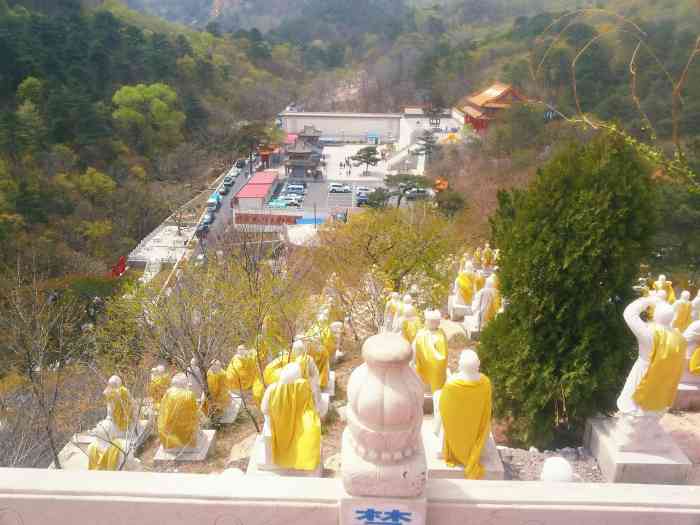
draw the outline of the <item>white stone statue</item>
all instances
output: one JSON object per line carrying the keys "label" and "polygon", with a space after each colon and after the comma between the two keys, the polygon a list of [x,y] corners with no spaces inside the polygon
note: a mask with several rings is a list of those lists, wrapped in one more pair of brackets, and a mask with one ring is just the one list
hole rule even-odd
{"label": "white stone statue", "polygon": [[495,286],[495,280],[491,276],[487,279],[483,288],[478,291],[475,295],[471,305],[472,315],[465,319],[465,328],[469,332],[481,332],[484,326],[494,318],[500,305],[497,305],[498,291]]}
{"label": "white stone statue", "polygon": [[[616,440],[622,450],[653,450],[663,443],[665,434],[657,422],[673,402],[682,372],[686,343],[681,334],[671,326],[674,314],[673,307],[657,295],[640,298],[628,305],[624,312],[624,320],[637,339],[639,355],[630,372],[617,402],[620,415],[616,427]],[[648,323],[641,319],[641,315],[650,306],[654,307],[653,322]]]}
{"label": "white stone statue", "polygon": [[107,418],[113,421],[120,433],[117,437],[122,438],[126,437],[128,432],[133,431],[137,423],[136,406],[127,388],[124,386],[120,377],[114,375],[108,380],[108,384],[103,393],[107,407]]}
{"label": "white stone statue", "polygon": [[[683,335],[687,342],[686,357],[686,363],[684,367],[684,371],[681,382],[688,385],[700,386],[700,320],[691,323],[684,332]],[[691,365],[691,359],[695,356],[693,360]]]}
{"label": "white stone statue", "polygon": [[427,390],[431,393],[441,389],[447,377],[448,342],[445,332],[440,328],[441,318],[440,312],[436,310],[427,310],[425,314],[425,327],[418,331],[412,343],[413,358],[412,363],[415,367],[417,373],[424,383]]}
{"label": "white stone statue", "polygon": [[689,291],[683,290],[680,297],[673,305],[674,315],[672,326],[682,332],[692,323],[692,305],[690,300],[691,296]]}
{"label": "white stone statue", "polygon": [[190,362],[190,366],[186,369],[186,375],[189,383],[189,387],[201,403],[204,390],[204,385],[205,379],[202,373],[200,365],[197,357],[193,357]]}
{"label": "white stone statue", "polygon": [[291,356],[290,362],[299,362],[305,357],[309,358],[303,362],[306,369],[306,374],[302,374],[309,380],[311,386],[315,403],[321,413],[325,416],[327,409],[327,404],[323,402],[323,397],[321,393],[320,382],[320,376],[318,368],[315,363],[313,358],[310,356],[305,343],[302,339],[299,334],[292,345]]}
{"label": "white stone statue", "polygon": [[565,459],[561,457],[550,457],[545,460],[543,466],[542,471],[539,479],[544,482],[571,482],[575,481],[576,477],[570,463]]}
{"label": "white stone statue", "polygon": [[661,274],[658,279],[652,285],[652,289],[657,291],[664,291],[666,294],[666,301],[672,305],[676,299],[674,290],[670,281],[668,281],[665,275]]}
{"label": "white stone statue", "polygon": [[88,466],[89,470],[97,470],[116,471],[120,470],[129,471],[141,471],[142,467],[140,461],[134,457],[133,451],[134,451],[133,443],[119,437],[120,432],[115,423],[110,419],[105,419],[97,424],[96,427],[89,433],[95,438],[90,444],[87,451],[88,457]]}
{"label": "white stone statue", "polygon": [[692,319],[695,321],[700,320],[700,289],[697,294],[695,300],[694,298],[691,304],[692,314]]}
{"label": "white stone statue", "polygon": [[402,297],[397,315],[394,316],[391,328],[391,331],[395,333],[400,333],[403,320],[404,320],[404,316],[405,306],[413,304],[413,297],[409,294],[407,294]]}
{"label": "white stone statue", "polygon": [[351,496],[394,497],[408,498],[422,496],[427,476],[425,453],[421,437],[424,387],[420,379],[409,365],[411,358],[411,347],[400,334],[382,333],[368,338],[363,345],[362,354],[365,363],[354,370],[349,380],[347,391],[348,401],[346,409],[347,425],[343,433],[342,446],[342,466],[341,473],[345,489]]}
{"label": "white stone statue", "polygon": [[344,354],[341,350],[342,346],[342,341],[344,329],[344,325],[342,321],[336,321],[330,324],[330,329],[334,336],[335,340],[336,348],[332,365],[344,358]]}
{"label": "white stone statue", "polygon": [[394,319],[399,313],[400,305],[401,307],[400,294],[397,292],[392,292],[386,305],[384,313],[384,320],[382,328],[382,331],[391,331],[394,323]]}

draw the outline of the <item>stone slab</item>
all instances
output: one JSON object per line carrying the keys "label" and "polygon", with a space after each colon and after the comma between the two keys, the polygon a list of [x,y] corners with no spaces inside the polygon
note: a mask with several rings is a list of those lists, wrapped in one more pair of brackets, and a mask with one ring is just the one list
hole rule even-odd
{"label": "stone slab", "polygon": [[601,470],[608,481],[620,483],[671,484],[686,484],[690,471],[691,463],[687,457],[668,435],[669,444],[665,444],[666,452],[645,453],[637,452],[620,452],[613,438],[614,419],[606,418],[591,418],[587,421],[584,439],[584,444],[596,459]]}
{"label": "stone slab", "polygon": [[456,297],[455,295],[450,295],[448,299],[448,313],[450,320],[458,322],[464,320],[465,316],[471,314],[471,307],[466,305],[457,304]]}
{"label": "stone slab", "polygon": [[239,395],[230,391],[231,403],[228,408],[224,412],[220,418],[219,421],[220,424],[230,424],[234,423],[239,413],[242,406],[242,401]]}
{"label": "stone slab", "polygon": [[[442,447],[439,437],[434,434],[433,429],[433,422],[432,418],[426,418],[423,422],[421,430],[424,445],[425,449],[428,468],[428,475],[429,479],[464,479],[464,467],[449,467],[442,459],[438,458],[438,453]],[[481,461],[485,471],[484,480],[501,480],[505,479],[505,469],[499,452],[492,434],[490,434],[482,452]]]}
{"label": "stone slab", "polygon": [[419,525],[425,525],[427,514],[427,501],[426,497],[416,498],[388,498],[354,497],[346,494],[340,501],[340,525],[384,524]]}
{"label": "stone slab", "polygon": [[202,435],[199,440],[197,448],[192,450],[172,452],[165,450],[161,444],[154,458],[155,463],[172,461],[185,462],[204,461],[206,458],[215,441],[216,434],[216,430],[202,430]]}
{"label": "stone slab", "polygon": [[322,455],[318,466],[315,470],[311,471],[292,469],[285,469],[269,464],[265,464],[265,445],[263,435],[258,435],[255,440],[246,473],[248,475],[286,476],[289,477],[314,477],[319,478],[323,477],[323,460]]}
{"label": "stone slab", "polygon": [[469,340],[474,341],[478,341],[480,338],[481,331],[478,326],[476,316],[465,316],[463,326]]}
{"label": "stone slab", "polygon": [[692,411],[696,412],[700,411],[700,385],[679,383],[678,389],[675,401],[672,408],[675,410]]}

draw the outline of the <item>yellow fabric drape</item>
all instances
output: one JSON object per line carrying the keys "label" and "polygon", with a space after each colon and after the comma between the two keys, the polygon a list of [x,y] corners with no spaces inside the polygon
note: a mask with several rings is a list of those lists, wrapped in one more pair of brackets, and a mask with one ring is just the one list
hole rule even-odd
{"label": "yellow fabric drape", "polygon": [[171,380],[168,373],[160,375],[155,375],[150,381],[148,391],[156,410],[159,408],[161,400],[170,385]]}
{"label": "yellow fabric drape", "polygon": [[673,304],[676,299],[674,290],[672,286],[672,282],[666,281],[662,287],[661,283],[656,280],[653,284],[653,289],[656,291],[660,291],[662,290],[666,292],[667,296],[666,300],[668,304]]}
{"label": "yellow fabric drape", "polygon": [[689,372],[694,375],[700,375],[700,347],[694,351],[689,361]]}
{"label": "yellow fabric drape", "polygon": [[128,429],[132,415],[132,404],[126,387],[122,386],[116,389],[110,387],[105,393],[105,398],[107,402],[113,404],[112,418],[115,424],[120,431],[125,431]]}
{"label": "yellow fabric drape", "polygon": [[676,315],[672,326],[682,332],[689,326],[692,321],[692,303],[684,301],[677,306]]}
{"label": "yellow fabric drape", "polygon": [[494,251],[487,247],[482,251],[482,256],[481,258],[482,264],[484,268],[491,266],[493,262],[493,252]]}
{"label": "yellow fabric drape", "polygon": [[446,335],[442,329],[438,329],[435,333],[437,337],[434,346],[430,344],[431,332],[427,329],[419,332],[416,337],[415,341],[416,351],[416,371],[422,379],[424,383],[430,386],[432,392],[441,389],[446,381],[448,348]]}
{"label": "yellow fabric drape", "polygon": [[422,323],[419,319],[411,320],[405,319],[402,324],[402,335],[409,343],[413,343],[414,340],[418,332],[422,327]]}
{"label": "yellow fabric drape", "polygon": [[475,274],[472,272],[461,272],[458,277],[457,282],[457,286],[464,304],[469,305],[471,304],[475,291]]}
{"label": "yellow fabric drape", "polygon": [[332,363],[335,359],[337,340],[336,336],[332,330],[331,331],[330,325],[327,325],[322,332],[321,337],[321,345],[325,350],[329,360]]}
{"label": "yellow fabric drape", "polygon": [[161,402],[161,409],[158,416],[158,431],[161,444],[165,449],[191,447],[195,445],[199,428],[199,410],[195,394],[190,390],[170,388]]}
{"label": "yellow fabric drape", "polygon": [[494,289],[493,297],[482,321],[482,326],[485,326],[489,322],[494,319],[500,308],[500,293]]}
{"label": "yellow fabric drape", "polygon": [[305,379],[298,379],[294,383],[279,385],[271,392],[269,403],[269,418],[272,434],[272,452],[273,462],[278,466],[283,468],[312,471],[316,469],[320,462],[321,422],[315,407],[311,387],[309,381]]}
{"label": "yellow fabric drape", "polygon": [[278,380],[280,370],[285,366],[291,362],[289,352],[283,352],[265,367],[263,375],[261,378],[256,366],[256,375],[252,388],[254,401],[259,407],[266,387]]}
{"label": "yellow fabric drape", "polygon": [[246,391],[251,389],[256,378],[257,364],[253,353],[242,356],[235,355],[231,360],[226,370],[227,381],[231,390],[242,390]]}
{"label": "yellow fabric drape", "polygon": [[100,450],[95,442],[91,443],[88,448],[89,470],[116,471],[122,467],[123,451],[126,451],[126,442],[122,439],[116,439],[103,451]]}
{"label": "yellow fabric drape", "polygon": [[222,410],[229,406],[231,402],[226,372],[223,369],[218,372],[208,371],[207,374],[207,383],[209,392],[209,396],[211,403],[210,407],[208,399],[206,405],[203,409],[206,414],[210,409],[217,410]]}
{"label": "yellow fabric drape", "polygon": [[644,376],[636,388],[633,399],[638,406],[647,411],[659,411],[670,407],[674,402],[685,362],[685,352],[687,344],[680,332],[654,325],[653,344],[650,360],[650,364]]}
{"label": "yellow fabric drape", "polygon": [[482,451],[490,433],[491,425],[491,382],[483,373],[478,381],[453,380],[446,383],[442,390],[439,405],[444,428],[443,456],[448,466],[464,465],[464,474],[466,479],[482,479],[484,475],[484,469],[480,462]]}
{"label": "yellow fabric drape", "polygon": [[474,276],[475,292],[477,292],[484,288],[486,279],[484,275],[479,274],[475,274]]}

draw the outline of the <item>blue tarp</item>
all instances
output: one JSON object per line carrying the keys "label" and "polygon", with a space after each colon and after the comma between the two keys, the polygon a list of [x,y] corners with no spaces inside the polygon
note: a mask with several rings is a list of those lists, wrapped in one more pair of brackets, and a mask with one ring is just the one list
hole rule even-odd
{"label": "blue tarp", "polygon": [[324,220],[323,218],[318,217],[314,219],[313,217],[305,217],[297,220],[296,224],[300,225],[304,225],[323,224]]}

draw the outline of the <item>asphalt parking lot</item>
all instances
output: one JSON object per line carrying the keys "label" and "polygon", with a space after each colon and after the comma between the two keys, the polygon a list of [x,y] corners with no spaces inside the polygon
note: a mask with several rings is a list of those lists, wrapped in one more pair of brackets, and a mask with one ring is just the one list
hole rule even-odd
{"label": "asphalt parking lot", "polygon": [[[316,214],[337,213],[356,206],[356,195],[358,187],[366,187],[371,189],[382,186],[382,183],[375,181],[364,181],[360,183],[348,184],[352,189],[351,193],[328,193],[329,181],[311,182],[307,183],[307,191],[301,209],[306,214],[313,213],[315,209]],[[288,208],[292,211],[299,208]]]}

